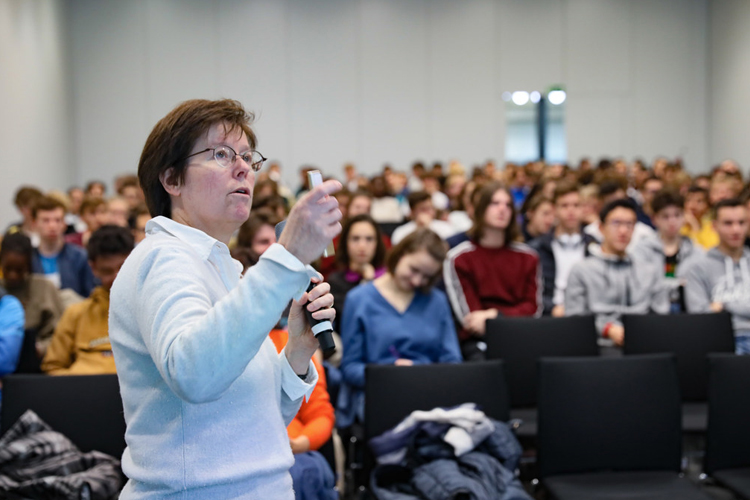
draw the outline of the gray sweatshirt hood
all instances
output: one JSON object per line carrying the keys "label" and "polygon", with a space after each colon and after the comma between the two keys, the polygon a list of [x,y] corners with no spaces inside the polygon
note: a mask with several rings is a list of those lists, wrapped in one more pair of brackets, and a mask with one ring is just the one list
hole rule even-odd
{"label": "gray sweatshirt hood", "polygon": [[736,262],[717,248],[713,248],[700,258],[693,259],[689,265],[680,273],[686,280],[686,301],[688,312],[710,312],[710,303],[717,302],[723,304],[724,310],[731,313],[735,330],[750,333],[750,249],[744,248],[742,257]]}

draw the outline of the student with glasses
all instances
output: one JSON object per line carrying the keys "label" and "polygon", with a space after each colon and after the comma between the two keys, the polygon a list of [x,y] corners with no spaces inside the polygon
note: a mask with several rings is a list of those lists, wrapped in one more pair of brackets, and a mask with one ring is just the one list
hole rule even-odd
{"label": "student with glasses", "polygon": [[601,336],[600,341],[604,353],[612,353],[612,348],[622,346],[625,332],[620,320],[622,314],[645,314],[651,312],[666,314],[669,310],[669,301],[663,279],[663,272],[654,265],[644,260],[632,259],[627,250],[632,238],[637,221],[636,208],[630,199],[617,199],[605,205],[600,214],[599,229],[602,235],[601,247],[591,246],[588,257],[574,265],[570,272],[565,293],[565,316],[595,314],[597,328]]}
{"label": "student with glasses", "polygon": [[[231,259],[227,243],[250,214],[255,174],[266,160],[256,149],[256,136],[250,125],[253,117],[235,100],[190,100],[179,105],[157,123],[146,141],[137,172],[153,219],[147,223],[146,236],[123,265],[111,291],[110,338],[116,362],[127,427],[122,467],[129,479],[120,499],[168,498],[255,498],[294,499],[289,470],[294,460],[285,428],[314,388],[318,375],[310,359],[318,345],[301,309],[306,306],[316,319],[334,320],[335,314],[327,282],[305,291],[319,276],[310,266],[340,230],[341,213],[332,194],[342,187],[337,181],[327,181],[300,199],[292,210],[279,241],[266,250],[257,263],[242,276],[240,263]],[[268,335],[291,299],[288,343],[279,354]]]}

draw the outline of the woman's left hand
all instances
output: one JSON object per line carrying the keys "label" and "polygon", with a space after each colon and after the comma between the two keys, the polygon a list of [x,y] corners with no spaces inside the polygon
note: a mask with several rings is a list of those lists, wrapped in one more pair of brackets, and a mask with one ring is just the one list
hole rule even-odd
{"label": "woman's left hand", "polygon": [[330,285],[325,282],[320,282],[310,292],[306,292],[299,301],[293,301],[290,310],[288,322],[289,339],[285,350],[288,361],[295,372],[301,375],[307,372],[310,359],[319,345],[308,323],[303,307],[311,311],[314,319],[333,321],[336,315],[336,311],[333,307],[333,296],[330,292]]}

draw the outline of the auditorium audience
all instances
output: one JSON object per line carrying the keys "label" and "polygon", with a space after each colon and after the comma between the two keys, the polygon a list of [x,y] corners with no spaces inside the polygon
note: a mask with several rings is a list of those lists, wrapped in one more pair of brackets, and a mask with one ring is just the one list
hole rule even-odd
{"label": "auditorium audience", "polygon": [[654,265],[631,258],[627,251],[633,237],[634,229],[637,223],[636,207],[632,200],[619,198],[606,204],[600,214],[600,232],[602,236],[601,246],[591,246],[590,255],[572,267],[568,279],[564,303],[566,316],[595,314],[597,331],[601,334],[600,345],[605,348],[622,345],[625,333],[620,319],[622,314],[645,314],[650,312],[665,314],[669,311],[669,302],[663,282],[663,271],[657,271]]}
{"label": "auditorium audience", "polygon": [[664,188],[664,182],[659,178],[653,175],[645,179],[639,191],[640,197],[640,209],[638,213],[638,220],[650,227],[655,229],[655,226],[652,220],[653,212],[651,204],[655,195]]}
{"label": "auditorium audience", "polygon": [[373,281],[357,286],[348,293],[341,326],[343,353],[341,368],[343,379],[337,409],[337,426],[348,427],[357,420],[364,421],[364,400],[365,368],[367,364],[392,364],[402,366],[417,364],[462,361],[449,304],[443,293],[432,286],[439,277],[447,247],[437,234],[425,228],[419,228],[393,247],[386,260],[387,272]]}
{"label": "auditorium audience", "polygon": [[373,176],[370,181],[370,191],[373,197],[371,204],[371,216],[379,223],[397,223],[403,221],[404,215],[398,200],[390,192],[384,176]]}
{"label": "auditorium audience", "polygon": [[131,208],[129,201],[121,196],[117,196],[107,200],[106,204],[107,220],[107,224],[115,225],[127,228],[128,227],[128,219]]}
{"label": "auditorium audience", "polygon": [[715,231],[710,213],[710,208],[708,190],[700,186],[696,181],[689,188],[685,200],[685,224],[680,233],[687,236],[705,250],[715,247],[719,242],[718,235]]}
{"label": "auditorium audience", "polygon": [[86,185],[84,193],[86,197],[87,196],[104,199],[106,192],[106,185],[101,181],[96,180],[92,180]]}
{"label": "auditorium audience", "polygon": [[719,201],[713,209],[714,219],[713,224],[719,238],[719,244],[705,254],[693,259],[680,269],[680,275],[685,278],[685,295],[687,311],[693,313],[720,312],[725,311],[731,313],[735,334],[737,354],[750,354],[750,250],[744,246],[748,222],[747,208],[740,200],[733,198]]}
{"label": "auditorium audience", "polygon": [[676,313],[685,312],[684,287],[677,275],[679,268],[691,258],[703,253],[702,249],[694,243],[689,237],[681,235],[680,231],[684,224],[684,199],[677,192],[669,190],[661,190],[650,201],[652,215],[651,219],[656,227],[656,233],[641,240],[633,250],[633,258],[642,260],[647,263],[654,263],[657,270],[663,273],[670,303],[670,313]]}
{"label": "auditorium audience", "polygon": [[41,366],[44,372],[54,375],[74,375],[116,373],[115,366],[108,334],[108,321],[110,290],[122,265],[134,246],[133,237],[129,230],[119,226],[105,225],[92,234],[87,246],[89,262],[94,274],[101,284],[94,289],[89,298],[66,309],[55,330]]}
{"label": "auditorium audience", "polygon": [[538,254],[540,261],[543,284],[542,300],[543,304],[543,314],[558,317],[564,316],[564,296],[570,270],[577,263],[589,255],[588,245],[594,241],[593,237],[583,232],[582,227],[582,209],[580,192],[574,182],[564,181],[557,185],[554,195],[554,216],[557,222],[553,230],[533,240],[529,244]]}
{"label": "auditorium audience", "polygon": [[444,270],[444,281],[453,312],[462,327],[460,337],[465,360],[482,359],[484,355],[484,344],[481,339],[485,332],[485,321],[500,315],[512,316],[536,316],[542,313],[541,288],[538,256],[535,251],[523,243],[519,243],[515,209],[510,191],[500,183],[490,183],[479,189],[474,209],[475,221],[469,233],[471,239],[451,249]]}
{"label": "auditorium audience", "polygon": [[64,221],[65,209],[62,203],[50,197],[43,197],[36,202],[32,211],[35,228],[39,235],[39,247],[34,249],[32,264],[32,271],[43,275],[59,289],[70,289],[82,297],[88,297],[94,286],[94,277],[87,261],[86,252],[80,247],[67,243],[64,238],[64,234],[66,226]]}
{"label": "auditorium audience", "polygon": [[57,289],[52,283],[40,275],[31,273],[33,250],[30,239],[20,231],[6,236],[0,245],[0,267],[3,277],[0,281],[0,285],[11,295],[15,296],[21,303],[24,309],[25,317],[24,330],[34,330],[36,336],[36,350],[40,360],[45,354],[55,327],[63,313],[64,307]]}

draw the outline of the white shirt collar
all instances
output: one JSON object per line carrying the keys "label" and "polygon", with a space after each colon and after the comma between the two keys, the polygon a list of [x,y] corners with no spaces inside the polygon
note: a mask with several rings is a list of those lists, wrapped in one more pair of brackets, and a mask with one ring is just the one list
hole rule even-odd
{"label": "white shirt collar", "polygon": [[229,251],[227,246],[223,243],[212,237],[200,230],[177,222],[169,218],[162,216],[158,216],[147,222],[145,230],[147,235],[161,232],[165,232],[177,238],[192,247],[202,259],[207,260],[213,251],[217,249],[220,251],[225,250],[228,255]]}

